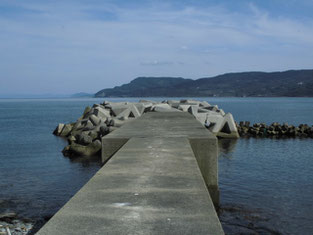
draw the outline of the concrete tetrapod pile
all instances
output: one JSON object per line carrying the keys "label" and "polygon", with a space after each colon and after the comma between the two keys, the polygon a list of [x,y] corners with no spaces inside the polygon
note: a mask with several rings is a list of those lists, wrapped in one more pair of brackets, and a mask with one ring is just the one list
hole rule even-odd
{"label": "concrete tetrapod pile", "polygon": [[310,126],[306,124],[300,124],[298,127],[293,125],[289,125],[288,123],[278,124],[280,123],[275,122],[270,125],[268,125],[264,123],[256,123],[250,126],[250,122],[246,121],[245,122],[241,121],[237,126],[238,132],[239,133],[241,137],[258,137],[281,138],[293,138],[297,137],[304,138],[313,138],[313,126]]}
{"label": "concrete tetrapod pile", "polygon": [[214,134],[219,137],[228,138],[238,138],[239,136],[232,114],[229,113],[225,114],[223,110],[219,109],[217,105],[210,105],[207,101],[184,100],[166,100],[161,102],[157,102],[144,100],[140,100],[138,103],[122,102],[111,102],[105,101],[101,104],[96,104],[91,107],[86,107],[82,116],[75,123],[64,124],[60,123],[53,132],[55,135],[67,138],[69,145],[63,149],[63,154],[66,156],[91,156],[100,152],[101,148],[101,138],[109,133],[122,126],[122,125],[135,119],[147,112],[188,112],[193,115],[196,119],[210,130]]}

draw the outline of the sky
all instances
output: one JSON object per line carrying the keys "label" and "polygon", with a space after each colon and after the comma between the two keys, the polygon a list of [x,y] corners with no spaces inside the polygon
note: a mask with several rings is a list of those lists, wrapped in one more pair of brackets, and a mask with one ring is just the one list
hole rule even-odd
{"label": "sky", "polygon": [[214,0],[210,1],[200,0],[174,0],[170,1],[152,0],[114,0],[44,0],[0,0],[0,96],[20,94],[71,94],[79,92],[94,93],[104,88],[108,88],[127,83],[139,76],[170,76],[196,79],[231,72],[254,71],[282,71],[292,69],[313,69],[313,0],[235,0]]}

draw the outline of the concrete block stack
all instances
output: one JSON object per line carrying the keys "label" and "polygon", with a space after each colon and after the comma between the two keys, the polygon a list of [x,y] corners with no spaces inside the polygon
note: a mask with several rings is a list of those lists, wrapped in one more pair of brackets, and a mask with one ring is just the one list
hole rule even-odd
{"label": "concrete block stack", "polygon": [[230,113],[225,114],[223,110],[218,108],[218,106],[212,106],[205,101],[185,100],[166,100],[161,102],[157,102],[145,100],[141,100],[137,103],[123,102],[108,102],[106,101],[101,104],[96,104],[91,107],[86,107],[82,116],[74,123],[64,124],[60,123],[53,132],[55,135],[67,138],[69,145],[63,149],[63,154],[66,156],[75,156],[79,155],[86,156],[91,156],[100,152],[101,148],[101,138],[128,122],[134,120],[147,112],[188,112],[192,115],[218,137],[229,138],[238,138],[239,136],[233,117]]}
{"label": "concrete block stack", "polygon": [[[218,137],[225,138],[239,138],[239,136],[235,122],[233,117],[231,113],[226,113],[221,109],[219,109],[217,105],[210,105],[207,101],[186,100],[174,101],[171,100],[167,101],[163,101],[163,103],[167,103],[172,109],[176,109],[176,111],[181,111],[188,112],[194,116],[200,122],[210,130],[214,134]],[[159,110],[154,110],[157,111]]]}
{"label": "concrete block stack", "polygon": [[310,126],[306,124],[301,124],[298,126],[290,125],[287,123],[280,124],[280,123],[275,122],[270,125],[268,125],[265,123],[255,123],[251,126],[249,121],[242,121],[237,125],[238,133],[239,133],[241,137],[256,137],[279,138],[293,138],[297,137],[304,138],[313,138],[313,126]]}

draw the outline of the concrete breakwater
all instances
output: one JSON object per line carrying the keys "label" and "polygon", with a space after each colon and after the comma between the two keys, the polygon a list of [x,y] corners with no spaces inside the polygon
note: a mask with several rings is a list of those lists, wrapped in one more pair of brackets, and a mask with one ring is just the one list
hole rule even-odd
{"label": "concrete breakwater", "polygon": [[67,124],[59,124],[53,132],[55,135],[67,138],[69,145],[64,148],[63,153],[66,156],[75,156],[79,155],[84,156],[90,156],[99,153],[102,147],[101,142],[101,138],[129,122],[131,122],[144,114],[148,112],[187,112],[189,113],[204,126],[212,132],[215,136],[225,138],[238,138],[239,136],[232,114],[226,113],[216,105],[210,105],[207,101],[184,100],[167,100],[160,102],[142,100],[136,103],[124,102],[113,103],[105,101],[100,104],[96,104],[91,107],[86,107],[83,114],[76,122]]}
{"label": "concrete breakwater", "polygon": [[241,137],[261,137],[276,138],[274,137],[283,138],[293,138],[297,137],[304,138],[313,138],[313,126],[310,126],[306,124],[301,124],[298,126],[290,125],[287,123],[280,124],[280,123],[275,122],[270,125],[268,125],[264,123],[256,123],[250,126],[250,122],[246,121],[242,121],[238,124],[237,122],[236,125],[237,129],[240,136]]}
{"label": "concrete breakwater", "polygon": [[[0,213],[0,234],[3,235],[11,234],[14,235],[24,235],[28,234],[31,229],[33,228],[34,224],[31,220],[22,219],[17,216],[18,215],[13,212],[8,212],[4,213]],[[1,204],[1,199],[0,201],[0,206]]]}
{"label": "concrete breakwater", "polygon": [[217,137],[230,138],[238,138],[239,135],[232,115],[204,101],[184,100],[177,101],[171,100],[160,102],[142,100],[137,103],[122,102],[118,103],[106,102],[85,108],[83,115],[74,123],[58,125],[54,132],[55,135],[66,137],[69,144],[63,151],[64,155],[74,156],[78,155],[89,156],[101,153],[101,158],[104,165],[88,183],[58,212],[47,223],[38,234],[143,234],[224,234],[214,207],[219,205],[218,171],[218,158]]}
{"label": "concrete breakwater", "polygon": [[[170,107],[166,102],[153,107],[159,111],[148,112],[139,117],[127,122],[119,128],[101,138],[102,148],[101,154],[104,165],[47,223],[37,234],[56,234],[212,234],[220,235],[224,234],[223,230],[216,213],[214,205],[219,203],[218,175],[218,149],[216,136],[205,128],[196,118],[189,113]],[[134,106],[127,104],[122,104],[122,110],[128,107],[126,114]]]}

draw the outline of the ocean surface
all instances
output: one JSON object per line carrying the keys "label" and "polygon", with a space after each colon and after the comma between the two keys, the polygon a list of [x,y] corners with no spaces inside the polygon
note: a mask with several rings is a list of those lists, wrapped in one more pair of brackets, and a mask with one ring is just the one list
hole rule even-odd
{"label": "ocean surface", "polygon": [[[86,106],[103,102],[104,99],[0,99],[0,214],[4,212],[15,212],[21,218],[27,218],[36,222],[37,229],[59,209],[92,177],[101,166],[100,160],[96,158],[84,159],[86,158],[71,159],[63,156],[61,151],[67,144],[64,139],[51,135],[58,123],[66,123],[75,121],[82,113]],[[225,140],[219,140],[219,181],[221,196],[221,207],[219,211],[219,215],[226,234],[313,234],[313,139],[277,139],[249,138],[251,139]],[[226,112],[231,112],[236,121],[264,122],[268,124],[275,122],[287,122],[294,125],[305,123],[313,126],[313,98],[195,98],[199,100],[205,100],[212,104],[216,104]],[[113,101],[139,101],[135,97],[126,99],[105,99]],[[150,98],[154,100],[164,100],[160,99]]]}

